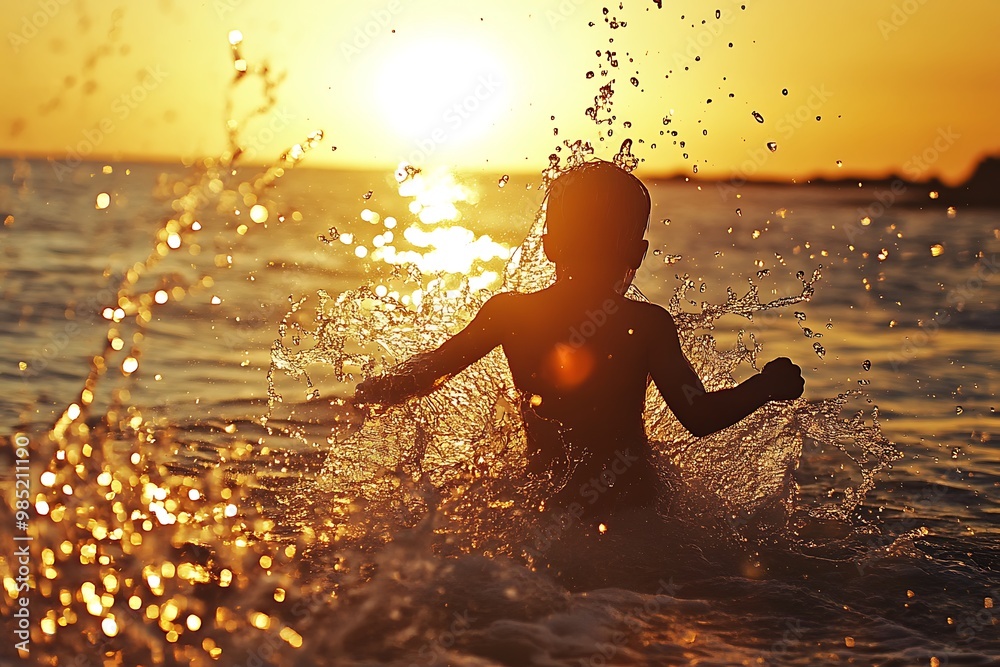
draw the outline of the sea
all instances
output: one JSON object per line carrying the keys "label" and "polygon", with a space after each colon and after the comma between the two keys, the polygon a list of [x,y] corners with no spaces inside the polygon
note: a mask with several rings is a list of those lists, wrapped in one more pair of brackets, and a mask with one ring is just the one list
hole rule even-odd
{"label": "sea", "polygon": [[3,664],[94,665],[574,665],[1000,665],[1000,400],[1000,212],[955,205],[922,185],[857,182],[762,184],[650,178],[636,167],[651,192],[650,248],[631,295],[668,306],[680,323],[684,348],[710,388],[733,386],[776,357],[788,356],[804,370],[805,394],[703,440],[684,433],[651,391],[646,426],[662,460],[678,471],[676,497],[645,516],[610,517],[598,527],[547,509],[538,489],[522,480],[524,433],[499,351],[428,396],[386,411],[361,410],[352,401],[354,384],[440,342],[467,322],[488,295],[504,289],[535,290],[551,277],[537,247],[549,164],[529,173],[393,170],[351,171],[311,168],[307,152],[323,140],[317,134],[269,166],[242,165],[233,154],[181,164],[0,159],[0,448]]}

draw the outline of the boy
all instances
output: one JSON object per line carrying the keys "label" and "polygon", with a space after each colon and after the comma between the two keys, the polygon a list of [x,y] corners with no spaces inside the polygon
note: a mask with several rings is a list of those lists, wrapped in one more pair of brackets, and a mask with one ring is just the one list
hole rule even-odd
{"label": "boy", "polygon": [[387,375],[365,381],[357,387],[356,398],[359,403],[391,404],[429,391],[500,345],[504,349],[515,384],[526,396],[522,409],[529,439],[528,470],[560,481],[561,489],[552,500],[558,505],[577,504],[603,512],[630,507],[652,506],[659,486],[644,428],[643,411],[647,385],[650,378],[682,425],[699,438],[734,424],[771,400],[789,400],[801,396],[804,384],[799,367],[785,357],[770,361],[761,372],[736,387],[708,393],[684,356],[673,318],[663,307],[623,297],[649,247],[643,238],[651,211],[648,191],[638,179],[609,162],[594,160],[555,179],[548,193],[544,253],[556,266],[555,284],[532,294],[502,293],[490,298],[470,324],[436,350],[418,355]]}

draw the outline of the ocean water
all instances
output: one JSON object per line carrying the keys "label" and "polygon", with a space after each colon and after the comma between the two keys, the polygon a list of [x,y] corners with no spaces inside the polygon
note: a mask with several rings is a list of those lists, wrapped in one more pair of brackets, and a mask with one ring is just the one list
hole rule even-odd
{"label": "ocean water", "polygon": [[[806,395],[703,441],[687,438],[651,398],[647,426],[660,451],[702,490],[658,514],[614,518],[603,532],[539,510],[518,477],[523,433],[515,411],[504,410],[503,359],[495,354],[430,397],[379,416],[367,416],[349,402],[354,382],[441,339],[467,319],[490,290],[544,283],[531,243],[542,197],[539,175],[355,172],[196,165],[83,163],[66,176],[44,161],[0,161],[1,277],[0,370],[5,503],[1,505],[5,620],[16,608],[15,536],[31,536],[30,662],[61,665],[82,654],[90,664],[359,665],[849,664],[988,665],[1000,661],[997,424],[1000,215],[992,209],[949,209],[919,189],[865,225],[861,220],[881,186],[745,185],[736,193],[710,182],[651,182],[650,252],[635,282],[645,296],[679,313],[686,347],[713,387],[746,378],[756,361],[786,354],[804,368]],[[30,519],[26,532],[15,523],[14,480],[21,442],[30,442]],[[14,660],[14,641],[5,642],[2,655]],[[516,263],[507,260],[527,236]]]}

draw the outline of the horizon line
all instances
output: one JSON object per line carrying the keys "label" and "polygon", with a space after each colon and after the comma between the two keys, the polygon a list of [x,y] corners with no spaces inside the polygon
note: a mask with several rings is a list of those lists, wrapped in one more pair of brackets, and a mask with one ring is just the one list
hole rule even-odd
{"label": "horizon line", "polygon": [[[864,180],[878,182],[898,180],[911,184],[939,184],[954,188],[967,184],[980,166],[989,159],[1000,159],[1000,153],[986,151],[975,161],[965,177],[951,186],[937,174],[922,180],[910,180],[891,170],[875,172],[854,172],[835,177],[815,172],[807,175],[745,177],[737,171],[728,176],[706,176],[676,171],[663,171],[643,175],[644,179],[654,181],[680,181],[713,184],[730,182],[735,188],[745,184],[790,186],[807,184],[816,181],[832,184]],[[117,156],[99,155],[82,158],[72,166],[64,164],[67,169],[75,169],[84,164],[110,164],[130,162],[146,165],[169,165],[187,168],[206,158],[218,159],[214,156],[186,157],[151,155],[136,156],[127,154]],[[397,168],[389,165],[375,166],[312,164],[306,162],[293,166],[294,170],[376,173],[393,172]],[[17,160],[55,162],[60,163],[68,160],[68,156],[58,157],[51,154],[27,152],[15,153],[0,151],[0,160]],[[505,169],[495,169],[496,173],[536,178],[543,170]],[[253,160],[242,163],[236,168],[265,168],[276,165],[272,162]],[[491,169],[484,167],[448,167],[457,173],[482,173]]]}

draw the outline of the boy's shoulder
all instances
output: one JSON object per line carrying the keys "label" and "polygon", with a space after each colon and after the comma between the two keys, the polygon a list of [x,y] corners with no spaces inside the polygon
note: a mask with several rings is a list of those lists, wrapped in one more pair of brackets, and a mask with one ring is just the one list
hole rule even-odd
{"label": "boy's shoulder", "polygon": [[656,321],[673,324],[673,318],[669,311],[661,305],[648,301],[634,299],[624,296],[618,296],[618,302],[621,308],[625,309],[639,317],[650,319]]}
{"label": "boy's shoulder", "polygon": [[[529,311],[541,310],[547,312],[558,306],[553,301],[555,295],[546,290],[531,293],[503,292],[491,296],[481,308],[480,314],[491,320],[504,320],[523,317]],[[619,313],[640,324],[652,329],[661,331],[665,328],[676,329],[674,318],[666,308],[652,302],[635,300],[621,295],[615,295],[602,305],[606,313]]]}
{"label": "boy's shoulder", "polygon": [[501,292],[491,295],[482,306],[482,310],[498,311],[510,308],[518,303],[523,303],[525,297],[529,297],[532,295],[507,291],[509,292]]}

